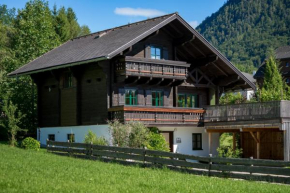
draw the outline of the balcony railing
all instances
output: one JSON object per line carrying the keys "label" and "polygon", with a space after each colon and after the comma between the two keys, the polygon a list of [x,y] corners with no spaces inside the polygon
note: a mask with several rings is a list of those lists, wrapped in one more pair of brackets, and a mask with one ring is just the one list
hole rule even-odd
{"label": "balcony railing", "polygon": [[191,65],[185,62],[168,60],[160,60],[152,59],[140,58],[128,57],[128,56],[122,61],[121,59],[116,65],[116,71],[117,75],[135,76],[146,77],[168,78],[177,79],[186,79],[187,75],[187,70],[189,66]]}
{"label": "balcony railing", "polygon": [[265,102],[249,103],[229,105],[225,105],[207,106],[206,111],[204,117],[204,122],[218,122],[241,121],[247,121],[268,120],[273,119],[290,118],[290,101],[272,101],[270,102]]}
{"label": "balcony railing", "polygon": [[121,122],[138,121],[145,123],[147,125],[171,124],[190,125],[199,125],[203,123],[203,118],[204,110],[202,109],[183,108],[167,107],[155,107],[135,106],[116,106],[118,107],[113,107],[108,110],[111,114],[111,119],[117,119],[121,121]]}

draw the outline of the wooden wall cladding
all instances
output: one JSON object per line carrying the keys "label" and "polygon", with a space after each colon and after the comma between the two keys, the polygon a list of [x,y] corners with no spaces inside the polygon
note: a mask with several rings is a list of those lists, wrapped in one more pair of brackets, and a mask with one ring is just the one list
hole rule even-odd
{"label": "wooden wall cladding", "polygon": [[59,112],[59,96],[58,81],[52,76],[45,76],[47,77],[43,79],[43,82],[38,85],[38,95],[39,102],[38,100],[39,120],[39,126],[51,127],[52,126],[58,126],[59,124],[59,117],[60,119]]}
{"label": "wooden wall cladding", "polygon": [[[283,160],[284,158],[284,147],[283,132],[281,131],[264,131],[266,132],[261,132],[260,137],[261,135],[261,142],[260,159],[266,159]],[[256,143],[250,133],[246,132],[242,133],[241,134],[242,146],[243,152],[243,156],[244,158],[248,158],[252,156],[256,159],[257,151],[257,147]]]}
{"label": "wooden wall cladding", "polygon": [[168,59],[171,60],[173,59],[173,53],[172,38],[170,37],[161,30],[158,35],[156,35],[145,40],[135,44],[133,47],[132,51],[129,53],[128,52],[128,56],[138,57],[141,58],[145,58],[145,50],[146,46],[150,45],[154,45],[158,46],[165,47],[168,49]]}
{"label": "wooden wall cladding", "polygon": [[81,81],[80,88],[80,99],[81,103],[80,106],[81,124],[84,125],[97,124],[101,124],[106,123],[106,119],[108,118],[107,113],[107,91],[106,76],[101,67],[97,64],[93,64],[86,67],[83,71],[80,81]]}

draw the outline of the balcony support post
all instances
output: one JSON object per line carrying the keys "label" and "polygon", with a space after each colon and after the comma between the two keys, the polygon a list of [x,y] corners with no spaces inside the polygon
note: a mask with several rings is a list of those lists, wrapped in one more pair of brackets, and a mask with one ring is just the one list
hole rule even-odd
{"label": "balcony support post", "polygon": [[212,134],[210,131],[208,134],[208,144],[209,150],[209,154],[212,154]]}

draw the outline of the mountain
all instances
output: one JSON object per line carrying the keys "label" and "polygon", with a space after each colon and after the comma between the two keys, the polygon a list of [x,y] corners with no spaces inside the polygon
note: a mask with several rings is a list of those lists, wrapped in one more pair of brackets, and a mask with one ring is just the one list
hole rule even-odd
{"label": "mountain", "polygon": [[240,70],[250,72],[260,66],[260,65],[268,54],[279,47],[282,46],[290,45],[290,0],[228,0],[218,11],[205,19],[197,28],[200,33],[216,47],[235,64]]}

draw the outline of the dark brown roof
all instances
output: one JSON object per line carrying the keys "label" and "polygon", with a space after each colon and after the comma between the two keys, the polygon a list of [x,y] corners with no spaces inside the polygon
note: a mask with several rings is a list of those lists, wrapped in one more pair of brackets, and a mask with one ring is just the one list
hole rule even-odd
{"label": "dark brown roof", "polygon": [[[284,47],[280,47],[275,50],[275,55],[276,59],[281,60],[285,59],[290,58],[290,46],[282,46]],[[264,61],[254,76],[255,79],[259,78],[263,78],[264,76],[265,69],[266,65],[265,61]]]}
{"label": "dark brown roof", "polygon": [[58,47],[39,57],[18,69],[9,74],[12,75],[22,74],[34,71],[37,71],[60,66],[60,65],[71,64],[78,62],[83,62],[99,58],[108,59],[112,57],[117,53],[119,53],[133,44],[140,40],[140,37],[145,37],[149,35],[172,20],[175,15],[175,13],[147,20],[118,27],[94,33],[81,37],[70,40]]}
{"label": "dark brown roof", "polygon": [[215,54],[220,59],[221,63],[220,65],[224,68],[226,67],[228,72],[232,74],[236,74],[251,87],[255,90],[255,85],[249,80],[222,54],[213,46],[200,34],[194,29],[182,18],[176,13],[166,15],[130,24],[106,30],[70,40],[58,47],[37,58],[24,66],[9,74],[11,76],[36,73],[42,71],[74,65],[78,64],[87,63],[92,61],[110,59],[151,34],[170,23],[174,21],[177,21],[199,40],[205,47],[210,50],[211,54]]}

